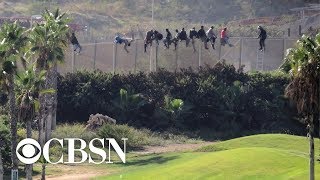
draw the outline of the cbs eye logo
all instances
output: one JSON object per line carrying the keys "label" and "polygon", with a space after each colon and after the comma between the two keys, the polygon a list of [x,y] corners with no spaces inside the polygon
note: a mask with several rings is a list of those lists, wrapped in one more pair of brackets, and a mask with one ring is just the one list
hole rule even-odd
{"label": "cbs eye logo", "polygon": [[[16,153],[18,158],[22,163],[27,164],[32,164],[36,162],[40,159],[41,153],[41,147],[39,143],[36,140],[28,138],[19,142],[16,149]],[[21,151],[22,155],[20,154],[19,150],[21,147]]]}

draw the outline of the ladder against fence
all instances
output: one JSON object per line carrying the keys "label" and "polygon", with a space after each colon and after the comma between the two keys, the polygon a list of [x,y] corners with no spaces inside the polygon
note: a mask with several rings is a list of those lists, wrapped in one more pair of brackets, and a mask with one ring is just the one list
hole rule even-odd
{"label": "ladder against fence", "polygon": [[265,51],[261,50],[263,51],[257,50],[257,56],[256,67],[256,71],[264,71],[264,59]]}

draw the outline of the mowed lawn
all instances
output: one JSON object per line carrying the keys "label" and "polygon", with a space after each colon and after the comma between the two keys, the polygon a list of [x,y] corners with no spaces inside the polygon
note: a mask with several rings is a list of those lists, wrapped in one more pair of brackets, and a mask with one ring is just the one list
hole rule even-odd
{"label": "mowed lawn", "polygon": [[[108,176],[96,178],[95,179],[171,179],[262,179],[308,179],[308,139],[304,137],[274,134],[275,135],[259,135],[240,138],[217,143],[213,145],[207,146],[199,149],[194,152],[180,153],[174,153],[154,155],[133,158],[127,159],[127,164],[123,165],[117,165],[121,170],[116,174]],[[316,161],[316,176],[320,179],[320,164]],[[319,155],[319,140],[316,140],[316,155]]]}

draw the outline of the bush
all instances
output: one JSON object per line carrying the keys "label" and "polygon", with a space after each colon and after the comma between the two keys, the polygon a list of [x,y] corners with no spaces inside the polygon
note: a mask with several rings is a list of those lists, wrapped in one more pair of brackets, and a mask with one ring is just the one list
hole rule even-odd
{"label": "bush", "polygon": [[152,134],[150,131],[146,130],[138,130],[134,128],[127,125],[115,125],[107,124],[100,128],[98,135],[101,138],[113,138],[119,143],[120,147],[123,147],[123,143],[122,138],[129,138],[126,142],[126,147],[130,149],[135,148],[141,148],[147,145],[151,145],[155,142],[152,142]]}
{"label": "bush", "polygon": [[11,154],[10,141],[11,143],[10,131],[9,126],[8,117],[3,115],[0,115],[0,150],[2,153],[2,155],[4,167],[10,167],[11,161]]}
{"label": "bush", "polygon": [[94,132],[88,131],[86,130],[84,125],[80,124],[62,124],[64,125],[59,125],[55,131],[53,131],[52,136],[52,138],[62,139],[67,138],[79,138],[84,140],[88,143],[89,142],[93,139],[97,137],[97,136]]}
{"label": "bush", "polygon": [[[116,75],[100,72],[78,72],[59,77],[58,90],[58,121],[63,122],[86,122],[91,114],[101,113],[116,119],[118,123],[140,128],[145,128],[155,131],[167,131],[171,129],[179,129],[179,131],[198,131],[203,128],[211,129],[212,133],[220,134],[224,133],[233,136],[240,136],[242,132],[289,132],[295,134],[305,134],[305,129],[294,118],[296,114],[295,109],[283,95],[285,88],[289,81],[288,77],[279,73],[248,73],[238,72],[235,67],[222,62],[213,67],[204,66],[197,73],[191,69],[182,69],[178,72],[171,72],[161,69],[148,75],[143,73],[122,75]],[[182,111],[172,112],[168,106],[168,99],[180,99],[183,103]],[[127,101],[121,101],[121,90],[126,93]]]}

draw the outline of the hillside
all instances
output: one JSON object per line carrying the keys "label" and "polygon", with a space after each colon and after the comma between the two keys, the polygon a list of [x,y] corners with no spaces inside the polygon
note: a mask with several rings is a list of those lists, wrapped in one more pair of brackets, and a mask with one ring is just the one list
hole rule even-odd
{"label": "hillside", "polygon": [[[210,179],[300,179],[308,179],[308,141],[306,137],[302,137],[286,135],[272,134],[274,135],[260,135],[234,139],[229,141],[222,142],[202,148],[197,152],[163,154],[130,159],[126,165],[121,165],[122,173],[103,177],[97,179],[141,179],[142,173],[144,179]],[[320,176],[320,163],[316,164],[316,176]],[[316,146],[320,142],[316,141]],[[320,149],[317,147],[314,149]]]}
{"label": "hillside", "polygon": [[[107,39],[114,36],[116,32],[126,33],[139,30],[144,31],[147,29],[152,28],[151,23],[151,12],[152,0],[92,0],[88,1],[80,0],[75,1],[71,0],[66,1],[60,0],[7,0],[0,3],[0,16],[30,16],[34,14],[40,14],[46,7],[53,8],[59,7],[70,13],[73,20],[76,23],[88,25],[90,31],[84,34],[84,36],[89,36],[95,39]],[[213,24],[223,24],[229,21],[240,19],[267,16],[278,16],[290,13],[290,8],[305,6],[308,3],[315,3],[319,1],[315,0],[284,0],[280,1],[276,0],[203,0],[199,4],[197,0],[155,0],[154,11],[155,27],[161,29],[168,28],[178,28],[185,27],[190,28],[195,25],[198,26],[202,24],[208,25]]]}

